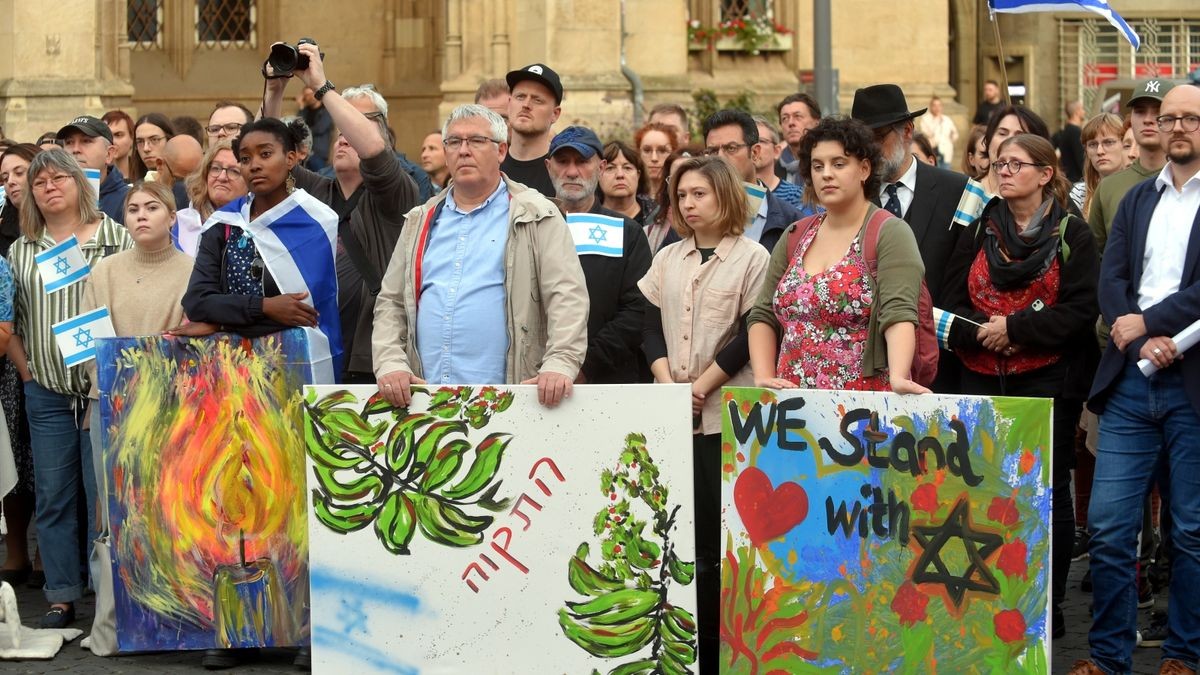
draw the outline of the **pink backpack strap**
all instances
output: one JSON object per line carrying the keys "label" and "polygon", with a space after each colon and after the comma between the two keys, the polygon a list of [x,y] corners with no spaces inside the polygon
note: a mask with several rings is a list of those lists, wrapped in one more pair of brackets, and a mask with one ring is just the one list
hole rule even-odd
{"label": "pink backpack strap", "polygon": [[862,249],[864,260],[873,276],[877,269],[877,248],[879,235],[883,225],[894,215],[885,209],[876,207],[868,219],[862,243]]}
{"label": "pink backpack strap", "polygon": [[811,229],[817,225],[824,215],[823,213],[807,216],[793,224],[792,228],[788,235],[789,260],[795,257],[799,246],[804,237]]}

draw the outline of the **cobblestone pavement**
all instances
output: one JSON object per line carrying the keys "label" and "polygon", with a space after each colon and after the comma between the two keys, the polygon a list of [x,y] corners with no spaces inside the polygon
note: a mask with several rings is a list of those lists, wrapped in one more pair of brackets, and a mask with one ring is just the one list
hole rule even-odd
{"label": "cobblestone pavement", "polygon": [[[77,640],[64,646],[56,658],[48,661],[2,662],[0,673],[18,675],[38,673],[68,673],[79,675],[202,672],[199,652],[176,652],[104,658],[93,656],[90,651],[81,648]],[[1052,672],[1056,675],[1066,673],[1076,660],[1088,657],[1087,632],[1090,625],[1090,611],[1091,595],[1080,590],[1079,583],[1087,566],[1087,559],[1073,563],[1064,611],[1067,622],[1067,636],[1053,643]],[[244,673],[300,673],[292,664],[293,653],[287,650],[264,650],[245,664],[229,672]],[[21,586],[17,588],[22,618],[26,625],[35,626],[47,607],[40,591]],[[1137,648],[1135,652],[1135,673],[1141,675],[1158,673],[1159,648]],[[74,626],[88,632],[94,611],[94,598],[89,595],[77,608],[79,619]],[[1155,609],[1164,609],[1166,605],[1166,592],[1157,595]],[[1149,610],[1140,610],[1140,620],[1149,623]]]}

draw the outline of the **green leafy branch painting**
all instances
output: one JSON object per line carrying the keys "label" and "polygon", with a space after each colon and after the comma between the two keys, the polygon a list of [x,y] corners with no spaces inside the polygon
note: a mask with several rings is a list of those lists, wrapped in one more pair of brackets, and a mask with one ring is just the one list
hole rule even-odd
{"label": "green leafy branch painting", "polygon": [[[696,622],[691,612],[668,602],[668,592],[672,581],[685,586],[692,583],[695,573],[694,563],[679,559],[670,538],[680,506],[668,507],[668,487],[659,481],[659,471],[647,449],[644,435],[629,434],[616,469],[601,472],[600,488],[609,503],[596,514],[593,533],[601,537],[599,569],[594,568],[586,561],[591,551],[588,542],[581,543],[568,565],[568,580],[573,590],[589,599],[568,603],[559,612],[559,624],[567,637],[593,656],[614,659],[628,657],[651,645],[650,656],[614,667],[608,675],[662,674],[671,675],[692,673],[689,667],[696,662]],[[631,509],[639,501],[653,511],[650,522],[638,518]]]}
{"label": "green leafy branch painting", "polygon": [[430,396],[426,411],[410,413],[407,408],[395,408],[377,392],[359,408],[356,395],[341,390],[318,399],[313,391],[306,396],[305,440],[318,486],[311,492],[315,517],[331,530],[344,534],[372,525],[385,550],[398,555],[408,555],[415,533],[419,531],[427,540],[450,547],[467,547],[481,543],[497,512],[505,510],[511,500],[495,498],[502,482],[495,480],[512,435],[493,432],[474,445],[468,438],[469,430],[485,428],[493,416],[510,408],[514,394],[494,388],[446,387],[433,390],[413,386],[413,394]]}

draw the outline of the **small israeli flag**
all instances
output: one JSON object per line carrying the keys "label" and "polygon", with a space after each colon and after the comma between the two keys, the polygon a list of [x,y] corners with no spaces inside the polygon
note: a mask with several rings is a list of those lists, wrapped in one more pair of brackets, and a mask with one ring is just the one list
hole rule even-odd
{"label": "small israeli flag", "polygon": [[84,168],[83,170],[88,181],[91,186],[96,197],[96,203],[99,207],[99,195],[101,180],[101,173],[99,169]]}
{"label": "small israeli flag", "polygon": [[949,336],[953,322],[957,320],[966,322],[981,328],[981,324],[975,322],[939,308],[933,306],[932,310],[937,339],[939,346],[942,350],[951,351],[949,343]]}
{"label": "small israeli flag", "polygon": [[70,367],[96,358],[96,340],[102,338],[116,337],[115,331],[108,308],[104,306],[94,310],[52,325],[52,330],[66,366]]}
{"label": "small israeli flag", "polygon": [[58,244],[34,257],[40,274],[46,294],[55,292],[85,279],[90,274],[90,269],[75,237],[72,235]]}
{"label": "small israeli flag", "polygon": [[591,254],[612,257],[623,257],[624,222],[622,219],[598,214],[584,213],[572,213],[567,215],[566,220],[575,244],[577,255]]}

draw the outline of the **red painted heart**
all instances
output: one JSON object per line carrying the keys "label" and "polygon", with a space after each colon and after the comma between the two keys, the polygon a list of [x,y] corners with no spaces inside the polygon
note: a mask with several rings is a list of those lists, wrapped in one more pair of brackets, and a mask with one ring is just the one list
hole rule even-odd
{"label": "red painted heart", "polygon": [[808,499],[805,490],[795,482],[784,482],[777,488],[773,488],[769,477],[758,468],[750,467],[743,470],[737,479],[734,488],[734,502],[751,541],[756,547],[785,534],[804,520],[808,512]]}

